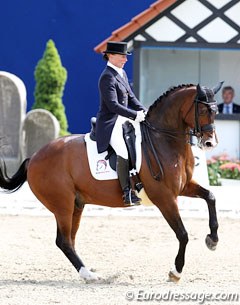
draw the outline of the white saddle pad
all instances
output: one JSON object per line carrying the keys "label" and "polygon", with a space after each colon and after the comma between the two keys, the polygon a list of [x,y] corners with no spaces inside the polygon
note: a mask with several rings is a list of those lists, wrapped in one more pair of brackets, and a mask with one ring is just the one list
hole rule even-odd
{"label": "white saddle pad", "polygon": [[[114,171],[110,166],[109,161],[104,158],[107,156],[108,152],[106,151],[100,154],[98,153],[97,148],[96,142],[91,140],[90,137],[90,133],[85,134],[85,139],[87,150],[88,160],[91,173],[94,178],[98,180],[109,180],[118,179],[116,171]],[[136,171],[139,172],[140,170],[142,158],[141,151],[141,141],[142,141],[140,128],[140,124],[135,122],[130,121],[134,125],[136,138]]]}

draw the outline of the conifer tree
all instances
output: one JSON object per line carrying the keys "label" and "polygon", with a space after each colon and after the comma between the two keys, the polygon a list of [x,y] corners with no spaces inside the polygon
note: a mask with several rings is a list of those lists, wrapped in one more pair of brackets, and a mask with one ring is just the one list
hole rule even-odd
{"label": "conifer tree", "polygon": [[62,101],[62,98],[67,77],[67,73],[66,69],[62,66],[61,59],[53,41],[54,40],[49,40],[47,43],[43,58],[39,60],[34,73],[36,83],[34,95],[35,98],[35,102],[32,109],[45,109],[49,111],[56,117],[60,124],[60,135],[64,135],[68,134],[67,130],[68,126],[67,120],[65,112],[65,108]]}

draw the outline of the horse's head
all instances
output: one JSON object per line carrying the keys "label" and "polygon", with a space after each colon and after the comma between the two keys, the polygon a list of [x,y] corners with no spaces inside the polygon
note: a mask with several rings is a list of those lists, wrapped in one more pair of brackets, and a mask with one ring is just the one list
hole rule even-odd
{"label": "horse's head", "polygon": [[194,101],[192,105],[187,113],[185,117],[185,123],[193,130],[193,134],[198,138],[198,144],[201,148],[210,149],[215,147],[218,143],[214,123],[215,117],[218,111],[217,102],[215,99],[215,94],[221,89],[223,82],[221,82],[212,89],[198,85],[196,87],[196,92]]}

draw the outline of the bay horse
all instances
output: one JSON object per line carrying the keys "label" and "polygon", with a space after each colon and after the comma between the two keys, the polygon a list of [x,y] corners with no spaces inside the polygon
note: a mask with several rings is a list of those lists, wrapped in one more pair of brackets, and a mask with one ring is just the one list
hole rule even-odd
{"label": "bay horse", "polygon": [[[216,145],[216,136],[214,124],[215,115],[217,111],[217,104],[214,96],[223,84],[219,84],[211,89],[197,85],[182,85],[172,88],[155,101],[148,111],[144,125],[148,132],[155,155],[149,147],[149,143],[142,142],[143,157],[139,176],[143,184],[145,191],[149,198],[158,208],[176,235],[179,242],[179,247],[174,266],[169,273],[170,281],[178,281],[181,276],[185,259],[185,252],[188,241],[188,235],[180,216],[177,204],[177,196],[185,196],[201,198],[206,201],[209,212],[209,221],[210,233],[206,238],[207,247],[212,250],[216,248],[218,241],[218,224],[215,206],[215,199],[212,193],[191,179],[194,166],[194,159],[189,141],[191,129],[198,140],[199,146],[208,148]],[[71,135],[54,140],[41,149],[30,158],[26,159],[21,165],[19,169],[12,177],[8,177],[4,161],[0,170],[0,187],[10,192],[17,191],[27,180],[33,193],[55,216],[57,224],[56,244],[62,251],[79,273],[82,278],[86,280],[94,281],[99,279],[99,275],[87,269],[75,250],[75,239],[79,226],[81,217],[85,204],[93,204],[112,207],[124,207],[120,185],[117,180],[100,181],[93,178],[90,172],[84,135]],[[161,179],[156,179],[149,168],[144,151],[148,153],[152,171],[155,172],[159,171],[157,160],[161,160],[163,175]]]}

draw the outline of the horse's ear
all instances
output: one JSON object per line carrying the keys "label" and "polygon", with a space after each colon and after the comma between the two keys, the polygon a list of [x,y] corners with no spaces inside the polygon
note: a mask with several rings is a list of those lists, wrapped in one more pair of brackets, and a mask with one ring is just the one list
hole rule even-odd
{"label": "horse's ear", "polygon": [[222,82],[219,82],[216,86],[212,88],[212,90],[214,93],[215,94],[220,90],[224,82],[225,81],[220,81]]}
{"label": "horse's ear", "polygon": [[205,96],[205,93],[199,84],[197,86],[197,95],[200,96]]}

